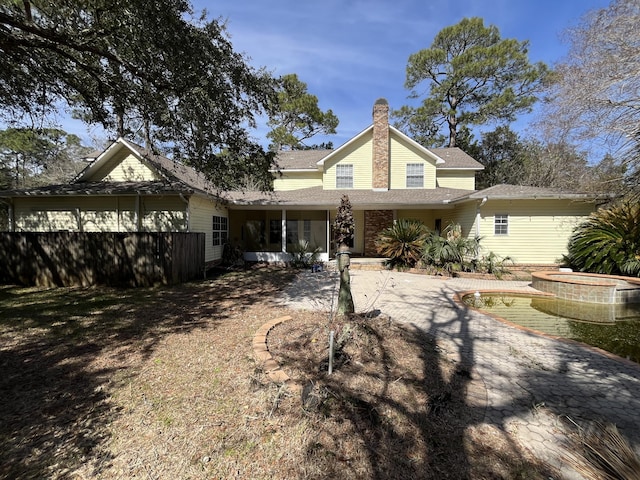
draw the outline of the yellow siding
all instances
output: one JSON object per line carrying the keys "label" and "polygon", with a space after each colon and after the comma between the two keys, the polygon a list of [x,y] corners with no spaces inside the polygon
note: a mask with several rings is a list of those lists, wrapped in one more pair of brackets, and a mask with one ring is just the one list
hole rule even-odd
{"label": "yellow siding", "polygon": [[141,216],[141,231],[172,232],[184,232],[188,231],[187,218],[187,206],[184,201],[177,196],[168,196],[164,197],[145,197],[142,199]]}
{"label": "yellow siding", "polygon": [[159,178],[156,172],[152,170],[133,155],[129,155],[118,164],[104,177],[104,181],[151,181],[156,180]]}
{"label": "yellow siding", "polygon": [[434,224],[435,220],[434,213],[432,210],[401,209],[396,211],[396,219],[412,219],[417,220],[423,223],[429,230],[433,230],[435,226]]}
{"label": "yellow siding", "polygon": [[403,141],[393,133],[390,140],[391,145],[390,150],[390,189],[406,189],[406,165],[409,163],[424,163],[424,183],[423,188],[428,189],[433,189],[436,185],[436,174],[435,161],[428,157],[415,146]]}
{"label": "yellow siding", "polygon": [[294,190],[320,186],[322,186],[322,173],[318,171],[319,172],[293,172],[285,173],[281,176],[277,174],[274,179],[274,190],[279,191]]}
{"label": "yellow siding", "polygon": [[227,208],[209,199],[203,197],[191,196],[189,203],[189,232],[201,232],[205,233],[205,262],[222,259],[222,254],[223,246],[214,246],[212,234],[213,224],[213,216],[228,217],[228,213]]}
{"label": "yellow siding", "polygon": [[371,135],[364,135],[364,136],[346,147],[345,149],[325,163],[323,177],[323,186],[324,190],[336,190],[336,164],[353,164],[354,185],[354,189],[372,189],[372,139]]}
{"label": "yellow siding", "polygon": [[475,171],[438,171],[437,178],[437,186],[439,187],[460,189],[471,190],[475,190]]}
{"label": "yellow siding", "polygon": [[[569,203],[559,200],[533,200],[525,202],[490,201],[481,208],[480,229],[481,245],[485,251],[491,251],[503,257],[508,255],[515,263],[526,264],[549,264],[558,262],[567,251],[567,243],[574,227],[587,216],[594,208],[593,204],[577,203]],[[496,214],[508,214],[508,235],[494,235],[494,219]]]}
{"label": "yellow siding", "polygon": [[457,205],[450,209],[432,210],[433,221],[431,225],[428,225],[430,229],[434,229],[436,219],[440,219],[442,232],[448,226],[452,224],[459,224],[462,230],[462,234],[467,237],[472,238],[476,236],[475,223],[475,217],[476,209],[475,204],[464,204],[460,205]]}
{"label": "yellow siding", "polygon": [[[14,215],[16,222],[16,230],[41,232],[62,230],[96,232],[129,232],[138,230],[135,220],[136,197],[101,196],[99,197],[71,197],[67,198],[47,197],[16,199]],[[177,197],[143,198],[140,203],[141,231],[187,231],[186,220],[186,204]]]}
{"label": "yellow siding", "polygon": [[44,232],[64,230],[73,231],[78,231],[80,223],[79,216],[79,202],[71,202],[66,199],[62,199],[47,197],[40,197],[36,198],[19,198],[15,200],[14,207],[14,214],[16,231],[23,231]]}
{"label": "yellow siding", "polygon": [[124,149],[116,154],[89,178],[85,181],[152,181],[160,178],[156,172],[148,167],[129,151]]}
{"label": "yellow siding", "polygon": [[[88,197],[82,199],[81,215],[82,230],[88,232],[104,232],[127,231],[127,228],[121,228],[119,211],[120,211],[120,198],[116,196],[111,197]],[[133,228],[133,221],[128,225]],[[130,208],[134,207],[133,203],[131,202]]]}

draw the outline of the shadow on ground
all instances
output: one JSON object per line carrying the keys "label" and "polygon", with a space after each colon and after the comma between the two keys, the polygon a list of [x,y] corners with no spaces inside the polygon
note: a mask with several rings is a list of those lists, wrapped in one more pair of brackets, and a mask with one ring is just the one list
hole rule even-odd
{"label": "shadow on ground", "polygon": [[238,273],[170,288],[121,290],[96,287],[86,289],[58,288],[47,290],[7,286],[0,288],[0,478],[68,478],[76,468],[91,462],[94,475],[108,467],[111,461],[108,451],[108,424],[121,413],[109,399],[109,385],[130,381],[131,372],[127,367],[135,361],[150,356],[160,341],[168,334],[185,333],[205,325],[209,328],[227,320],[231,307],[236,311],[255,302],[257,296],[264,299],[279,290],[288,279],[287,274],[274,275],[270,270],[258,270],[250,274]]}
{"label": "shadow on ground", "polygon": [[[299,469],[299,478],[311,479],[330,478],[337,479],[368,478],[377,480],[414,478],[435,479],[491,478],[504,480],[515,478],[542,479],[554,478],[555,472],[526,454],[501,431],[478,427],[484,422],[485,406],[481,396],[486,395],[481,382],[469,364],[455,361],[445,355],[432,335],[414,327],[402,327],[381,315],[377,318],[357,317],[348,322],[336,320],[319,329],[319,321],[313,321],[297,324],[295,319],[275,327],[268,337],[270,351],[296,381],[304,385],[301,400],[303,408],[314,429],[313,439],[306,447],[306,457]],[[320,347],[318,338],[325,338],[328,329],[333,329],[338,339],[346,329],[350,337],[338,351],[333,375],[326,374],[326,348]]]}

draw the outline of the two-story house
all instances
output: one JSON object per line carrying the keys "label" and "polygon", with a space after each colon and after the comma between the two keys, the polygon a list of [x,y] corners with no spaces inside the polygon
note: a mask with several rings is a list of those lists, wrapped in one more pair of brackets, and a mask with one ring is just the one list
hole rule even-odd
{"label": "two-story house", "polygon": [[460,223],[464,235],[482,237],[481,246],[502,256],[511,256],[517,263],[546,265],[556,263],[566,251],[567,240],[574,226],[595,209],[593,196],[540,188],[503,185],[475,191],[475,174],[484,167],[459,148],[426,149],[389,124],[389,106],[384,98],[374,103],[372,125],[335,150],[281,151],[277,157],[279,170],[274,172],[274,193],[229,193],[230,241],[244,249],[248,259],[270,261],[286,259],[300,238],[322,249],[323,260],[332,258],[333,250],[331,228],[342,195],[347,194],[353,207],[356,230],[352,252],[367,257],[377,257],[374,241],[378,233],[399,218],[419,219],[430,229],[440,231],[449,223]]}
{"label": "two-story house", "polygon": [[9,206],[9,230],[40,232],[58,231],[113,232],[157,231],[162,232],[205,232],[205,261],[209,263],[221,260],[224,244],[228,241],[242,250],[247,260],[286,261],[301,238],[320,248],[323,261],[333,256],[331,226],[342,196],[347,194],[353,207],[356,229],[352,250],[356,255],[377,257],[374,241],[378,233],[398,218],[419,219],[432,230],[440,230],[450,223],[460,223],[464,235],[482,237],[481,246],[502,256],[510,256],[516,263],[546,265],[554,263],[566,252],[567,241],[574,226],[597,207],[592,196],[541,188],[499,185],[480,191],[475,191],[475,175],[483,166],[458,148],[426,149],[389,124],[389,105],[381,98],[373,107],[373,124],[335,150],[286,151],[278,153],[273,192],[226,192],[220,196],[195,170],[153,153],[120,138],[103,152],[71,183],[26,190],[0,192],[0,200]]}

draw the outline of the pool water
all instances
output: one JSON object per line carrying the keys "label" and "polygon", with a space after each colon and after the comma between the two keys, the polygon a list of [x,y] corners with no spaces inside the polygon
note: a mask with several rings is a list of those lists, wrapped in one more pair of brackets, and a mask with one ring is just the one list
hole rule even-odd
{"label": "pool water", "polygon": [[487,312],[524,327],[551,335],[578,341],[594,346],[640,364],[640,304],[616,305],[598,305],[575,302],[550,297],[496,293],[482,293],[479,299],[471,294],[463,298],[465,304]]}

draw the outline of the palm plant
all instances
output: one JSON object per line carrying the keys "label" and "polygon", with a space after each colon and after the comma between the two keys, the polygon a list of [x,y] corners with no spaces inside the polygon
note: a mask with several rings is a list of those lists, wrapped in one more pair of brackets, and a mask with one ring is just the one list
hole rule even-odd
{"label": "palm plant", "polygon": [[428,229],[423,223],[417,220],[409,219],[399,219],[391,226],[383,230],[378,236],[375,241],[376,248],[378,253],[388,258],[391,266],[397,266],[406,268],[415,266],[417,262],[421,259],[424,242],[428,234]]}
{"label": "palm plant", "polygon": [[431,234],[425,241],[423,253],[423,259],[425,263],[449,274],[461,271],[467,269],[472,259],[478,256],[480,237],[471,238],[463,237],[460,225],[456,224],[449,224],[444,231],[445,236],[441,236],[436,233]]}
{"label": "palm plant", "polygon": [[633,276],[640,276],[640,203],[622,203],[605,209],[601,209],[593,213],[581,224],[575,229],[569,241],[568,248],[568,253],[563,260],[573,269],[585,272],[607,274],[619,274]]}

